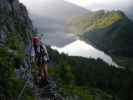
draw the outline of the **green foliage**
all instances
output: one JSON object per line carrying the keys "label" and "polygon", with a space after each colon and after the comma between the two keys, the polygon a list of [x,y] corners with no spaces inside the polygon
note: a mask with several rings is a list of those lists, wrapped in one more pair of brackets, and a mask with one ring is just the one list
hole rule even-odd
{"label": "green foliage", "polygon": [[133,51],[132,53],[133,47],[132,49],[133,39],[133,34],[130,33],[133,33],[133,22],[127,18],[125,14],[123,12],[119,11],[110,11],[106,12],[102,10],[103,11],[100,11],[92,12],[86,15],[77,18],[76,17],[74,21],[72,21],[72,25],[74,28],[74,32],[77,33],[83,39],[90,43],[91,43],[100,49],[101,49],[109,53],[112,53],[116,55],[127,56],[133,57]]}
{"label": "green foliage", "polygon": [[123,67],[127,70],[133,70],[133,58],[126,57],[118,56],[112,56],[112,58],[113,58],[116,63],[117,61],[117,64]]}
{"label": "green foliage", "polygon": [[120,11],[116,11],[106,12],[104,10],[100,10],[102,11],[90,12],[88,14],[75,18],[72,19],[74,20],[70,23],[76,27],[78,34],[79,32],[83,33],[89,31],[95,31],[93,30],[104,28],[109,26],[118,21],[122,19],[122,13]]}
{"label": "green foliage", "polygon": [[[97,92],[97,90],[94,90],[95,95],[93,96],[96,98],[103,98],[100,100],[112,100],[113,97],[116,100],[133,100],[128,98],[131,97],[132,93],[132,89],[131,89],[133,81],[132,76],[133,78],[133,72],[129,70],[118,68],[113,67],[115,66],[110,66],[101,60],[99,59],[96,60],[92,59],[87,59],[79,57],[70,57],[66,55],[62,54],[61,55],[59,54],[55,51],[49,49],[50,58],[51,58],[53,67],[52,65],[50,68],[50,75],[55,78],[56,81],[57,79],[57,84],[60,84],[59,87],[62,87],[63,90],[61,91],[65,91],[69,94],[70,92],[72,95],[76,94],[74,95],[82,96],[82,94],[85,94],[84,97],[86,97],[85,95],[92,97],[93,93],[87,94],[85,93],[86,89],[87,89],[88,93],[92,87],[105,92]],[[84,91],[81,90],[81,94],[77,92],[79,92],[78,87]],[[67,77],[69,73],[71,77]],[[85,92],[84,90],[83,87],[86,87]],[[70,70],[65,70],[68,68]],[[81,98],[83,99],[81,100],[87,100],[85,99]],[[73,88],[70,87],[72,86]]]}
{"label": "green foliage", "polygon": [[11,49],[14,50],[16,50],[23,51],[24,47],[24,45],[23,41],[19,39],[18,35],[14,34],[15,33],[10,33],[7,38],[6,42],[6,46]]}
{"label": "green foliage", "polygon": [[[30,39],[29,40],[32,30],[32,26],[29,19],[26,15],[27,14],[26,9],[25,10],[21,4],[19,8],[23,10],[21,14],[17,11],[15,9],[9,10],[8,7],[2,8],[0,8],[0,31],[5,33],[6,39],[5,41],[4,39],[4,46],[6,47],[0,47],[0,100],[16,100],[17,97],[23,87],[24,83],[24,81],[22,81],[16,78],[15,68],[16,68],[20,67],[21,63],[22,65],[25,58],[26,60],[25,52],[24,54],[25,45]],[[30,89],[28,89],[30,88],[26,89],[22,99],[20,100],[34,100],[33,96]],[[13,6],[12,4],[11,6]],[[8,5],[9,7],[9,4]]]}
{"label": "green foliage", "polygon": [[[15,34],[12,34],[12,35],[8,37],[6,44],[7,47],[1,48],[0,49],[0,74],[1,72],[0,79],[0,95],[3,96],[1,99],[6,98],[6,100],[15,100],[23,87],[24,83],[24,81],[18,80],[16,77],[15,68],[18,68],[22,63],[25,57],[25,55],[23,51],[24,47],[22,46],[24,46],[23,42],[20,41]],[[31,89],[27,89],[24,94],[22,100],[34,100],[34,99],[30,90]]]}
{"label": "green foliage", "polygon": [[[78,99],[79,100],[94,100],[91,98],[93,98],[91,94],[88,92],[90,91],[85,88],[74,85],[65,85],[61,88],[63,88],[63,92],[65,92],[63,94],[67,96],[69,96],[69,98],[72,97],[76,99],[74,100]],[[77,99],[76,97],[77,95]]]}
{"label": "green foliage", "polygon": [[[67,63],[66,65],[63,61],[62,63],[60,63],[55,66],[56,68],[54,69],[50,69],[51,76],[58,78],[58,80],[64,82],[62,83],[68,84],[72,83],[72,81],[74,78],[72,71],[71,73],[71,68]],[[58,67],[56,67],[56,66],[57,66]],[[61,66],[63,67],[60,67]]]}
{"label": "green foliage", "polygon": [[15,79],[14,66],[13,67],[14,61],[12,57],[13,55],[8,53],[8,50],[6,49],[0,49],[0,73],[2,73],[4,74],[1,74],[0,79],[1,92],[2,94],[3,95],[7,98],[11,98],[9,97],[13,98],[11,97],[16,95],[14,94],[16,94],[20,91],[16,91],[16,89],[14,92],[14,87],[17,86],[18,82],[20,85],[19,81],[18,81]]}

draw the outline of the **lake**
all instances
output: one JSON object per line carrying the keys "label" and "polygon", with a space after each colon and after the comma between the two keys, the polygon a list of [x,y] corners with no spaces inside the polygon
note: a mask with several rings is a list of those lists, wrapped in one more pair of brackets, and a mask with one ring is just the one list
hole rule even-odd
{"label": "lake", "polygon": [[74,41],[75,42],[70,43],[63,47],[51,46],[52,49],[56,50],[60,53],[64,53],[69,55],[70,56],[79,56],[87,58],[91,58],[98,59],[98,58],[102,59],[102,60],[110,65],[112,65],[118,67],[118,65],[114,62],[110,56],[106,54],[102,51],[97,49],[91,45],[87,43],[84,41],[78,39]]}
{"label": "lake", "polygon": [[78,37],[73,34],[69,33],[57,32],[59,33],[45,33],[45,35],[43,39],[45,43],[45,44],[50,45],[51,45],[51,48],[58,51],[60,54],[63,53],[64,53],[70,56],[78,56],[88,58],[92,58],[96,59],[100,58],[101,59],[110,65],[114,65],[114,66],[118,67],[118,66],[112,59],[109,55],[100,50],[99,50],[91,45],[84,41],[79,39]]}

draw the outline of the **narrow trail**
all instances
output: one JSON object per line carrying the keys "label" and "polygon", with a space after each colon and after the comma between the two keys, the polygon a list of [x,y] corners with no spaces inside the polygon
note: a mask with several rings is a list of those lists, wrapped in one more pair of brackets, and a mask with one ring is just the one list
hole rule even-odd
{"label": "narrow trail", "polygon": [[[25,51],[28,57],[27,59],[24,59],[24,64],[23,68],[21,65],[19,69],[16,69],[16,74],[18,78],[19,79],[21,80],[25,80],[25,83],[23,87],[18,95],[19,96],[15,99],[17,100],[21,100],[22,97],[24,93],[26,88],[28,87],[31,88],[34,94],[35,98],[35,100],[63,100],[61,96],[60,97],[56,90],[57,87],[55,83],[52,79],[49,79],[48,84],[46,85],[42,83],[41,86],[41,87],[35,83],[34,79],[35,77],[36,76],[32,75],[32,65],[30,56],[31,50],[31,44],[29,44],[25,49]],[[16,55],[16,51],[9,49],[8,48],[8,52],[14,54],[12,55]],[[5,47],[4,44],[5,43],[0,42],[0,47]],[[37,80],[40,84],[41,82],[41,81],[36,79],[36,82]]]}
{"label": "narrow trail", "polygon": [[[49,80],[49,83],[47,85],[43,85],[43,83],[41,87],[38,87],[36,84],[34,87],[34,94],[36,98],[36,100],[57,100],[61,100],[63,99],[59,99],[59,97],[58,95],[57,97],[56,88],[56,87],[55,83]],[[58,97],[58,98],[58,99],[56,98]]]}
{"label": "narrow trail", "polygon": [[[19,96],[18,94],[18,99],[16,100],[21,100],[21,98],[23,95],[25,88],[27,88],[27,87],[31,88],[32,91],[34,96],[35,96],[35,100],[63,100],[61,96],[58,94],[57,90],[57,86],[55,82],[51,79],[49,79],[47,84],[41,80],[40,80],[37,78],[35,78],[39,76],[36,76],[32,75],[31,71],[28,72],[26,69],[25,72],[22,73],[25,75],[22,75],[23,79],[24,81],[25,79],[25,83],[26,83],[20,92]],[[29,68],[28,70],[30,70]]]}
{"label": "narrow trail", "polygon": [[[40,80],[38,75],[36,71],[35,74],[36,72],[35,76],[32,72],[32,67],[31,58],[29,59],[25,59],[25,65],[26,67],[22,69],[19,70],[21,70],[20,73],[22,70],[23,75],[20,76],[24,78],[21,78],[27,82],[27,83],[25,87],[26,89],[26,87],[30,87],[32,89],[33,93],[34,97],[35,95],[35,100],[63,100],[61,96],[57,93],[57,87],[56,83],[52,80],[52,78],[50,79],[49,77],[48,84],[44,84],[46,83],[44,82],[41,80]],[[31,43],[25,50],[25,53],[26,51],[28,56],[30,53],[31,47]],[[23,95],[24,91],[22,88],[22,94],[20,96],[18,100],[21,100],[21,96]]]}

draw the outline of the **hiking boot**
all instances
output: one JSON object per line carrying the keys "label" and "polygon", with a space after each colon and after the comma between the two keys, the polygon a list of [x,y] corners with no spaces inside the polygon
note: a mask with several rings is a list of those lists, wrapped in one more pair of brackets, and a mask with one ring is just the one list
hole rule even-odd
{"label": "hiking boot", "polygon": [[49,84],[50,83],[46,80],[41,79],[40,81],[39,79],[38,88],[42,88],[48,86]]}
{"label": "hiking boot", "polygon": [[42,84],[45,86],[47,86],[49,83],[49,81],[47,80],[42,80]]}

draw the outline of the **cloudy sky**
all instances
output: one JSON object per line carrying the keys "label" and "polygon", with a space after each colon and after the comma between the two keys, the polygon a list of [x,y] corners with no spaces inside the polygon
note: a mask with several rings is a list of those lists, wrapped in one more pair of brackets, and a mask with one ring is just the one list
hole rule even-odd
{"label": "cloudy sky", "polygon": [[[66,33],[63,34],[63,33],[66,28],[65,24],[63,24],[67,21],[63,19],[65,18],[69,18],[76,15],[89,12],[86,10],[87,9],[91,10],[107,9],[108,10],[113,9],[118,10],[122,10],[127,14],[129,18],[133,19],[133,11],[132,13],[133,5],[133,0],[24,0],[20,0],[27,8],[31,17],[33,23],[40,33],[45,33],[45,37],[46,37],[48,41],[45,41],[46,43],[54,45],[63,46],[67,43],[72,41],[75,40],[75,37],[66,36]],[[74,6],[72,5],[74,4],[79,6]],[[68,2],[70,3],[66,3],[66,2]],[[85,9],[83,9],[83,8],[87,8]],[[62,18],[63,20],[63,21],[61,20]],[[82,8],[79,7],[84,7]],[[68,41],[63,41],[66,40]],[[60,45],[58,44],[61,43]],[[66,17],[63,17],[64,16]]]}
{"label": "cloudy sky", "polygon": [[133,6],[133,0],[65,0],[81,6],[92,10],[105,9],[127,9],[132,6]]}
{"label": "cloudy sky", "polygon": [[[104,9],[122,9],[120,10],[127,9],[133,7],[133,0],[66,0],[64,1],[70,2],[83,7],[89,9],[93,10]],[[30,5],[32,4],[33,6],[38,4],[42,4],[41,3],[49,1],[50,0],[20,0],[20,1],[29,6]],[[54,1],[56,0],[52,0]]]}

